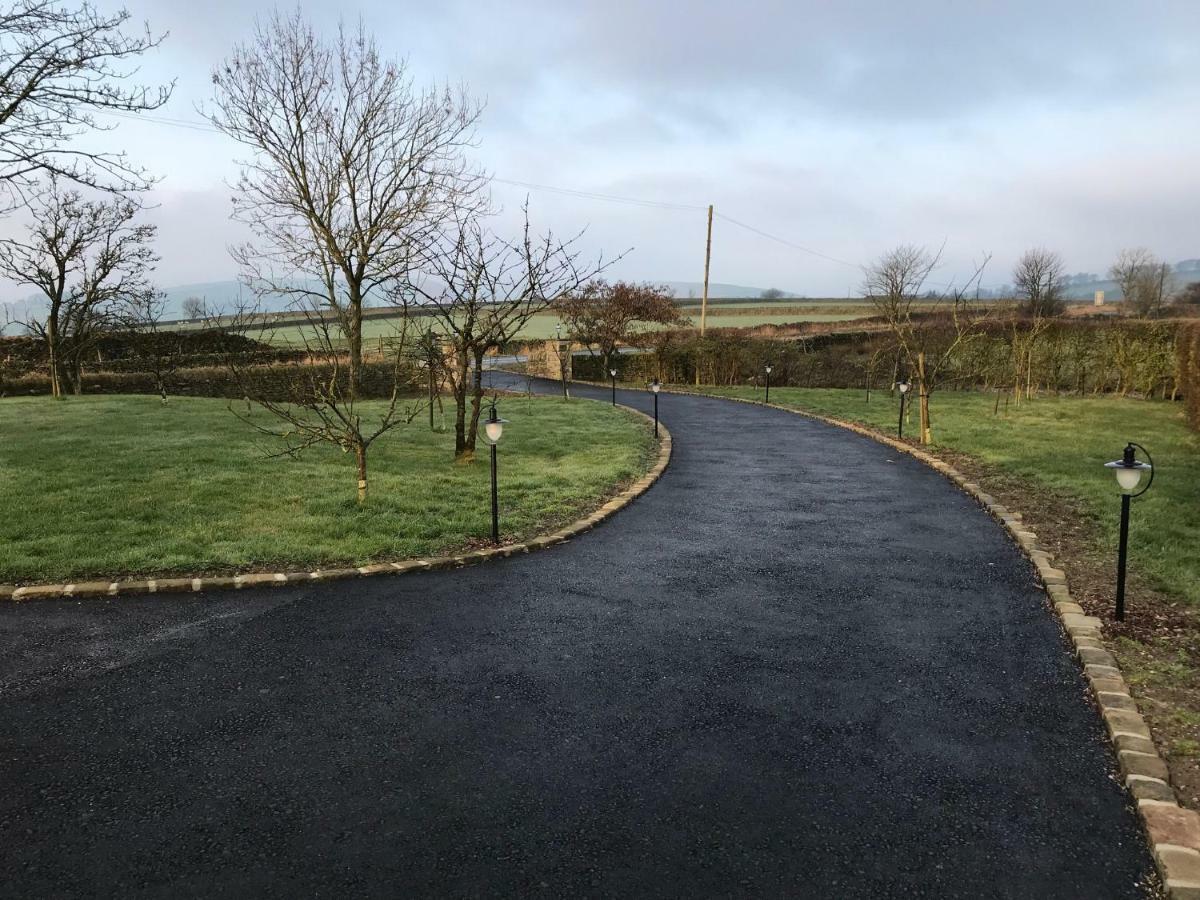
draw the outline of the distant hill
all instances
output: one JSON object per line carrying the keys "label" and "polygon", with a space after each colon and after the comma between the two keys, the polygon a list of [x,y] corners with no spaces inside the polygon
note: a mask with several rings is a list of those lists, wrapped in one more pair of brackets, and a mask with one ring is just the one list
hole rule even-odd
{"label": "distant hill", "polygon": [[[724,283],[710,282],[709,287],[709,297],[722,299],[727,298],[759,298],[766,288]],[[662,282],[651,279],[646,279],[655,284],[663,284],[669,287],[677,298],[684,299],[691,297],[700,299],[703,293],[703,283],[688,281],[668,281]],[[782,289],[784,298],[797,298],[801,296],[790,291]]]}

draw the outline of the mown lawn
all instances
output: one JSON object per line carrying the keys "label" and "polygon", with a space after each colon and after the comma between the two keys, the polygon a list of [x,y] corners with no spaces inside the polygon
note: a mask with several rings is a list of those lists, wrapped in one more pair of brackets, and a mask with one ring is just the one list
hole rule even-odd
{"label": "mown lawn", "polygon": [[[311,448],[298,458],[268,459],[265,454],[280,447],[235,418],[223,400],[174,397],[166,406],[151,396],[84,397],[57,402],[41,397],[0,400],[0,583],[54,582],[96,576],[238,571],[280,567],[313,568],[434,554],[486,539],[490,534],[489,473],[483,440],[475,465],[454,465],[452,433],[431,433],[426,416],[383,437],[370,450],[371,497],[363,509],[356,504],[353,458],[328,447]],[[502,398],[499,408],[509,421],[500,450],[501,536],[518,540],[573,520],[619,485],[645,473],[655,452],[650,426],[626,411],[582,400]],[[259,411],[263,423],[275,421]]]}
{"label": "mown lawn", "polygon": [[[1148,447],[1158,468],[1152,489],[1133,504],[1131,535],[1131,566],[1164,592],[1200,606],[1200,435],[1187,429],[1180,404],[1119,398],[1041,397],[993,415],[994,396],[976,393],[940,392],[930,400],[934,444],[961,452],[1050,490],[1076,504],[1076,512],[1096,525],[1101,540],[1115,553],[1118,534],[1119,501],[1114,478],[1102,464],[1117,457],[1130,439]],[[896,401],[886,392],[874,392],[869,404],[862,390],[771,388],[771,402],[870,425],[895,434],[898,412]],[[762,399],[762,388],[705,388],[706,392]],[[917,434],[915,409],[905,435]]]}

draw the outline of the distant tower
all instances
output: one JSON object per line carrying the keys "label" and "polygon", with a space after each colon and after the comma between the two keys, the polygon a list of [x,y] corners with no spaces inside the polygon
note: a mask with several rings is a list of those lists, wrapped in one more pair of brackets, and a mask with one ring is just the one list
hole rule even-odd
{"label": "distant tower", "polygon": [[1094,306],[1099,307],[1103,306],[1105,301],[1105,292],[1102,290],[1096,290],[1094,293]]}

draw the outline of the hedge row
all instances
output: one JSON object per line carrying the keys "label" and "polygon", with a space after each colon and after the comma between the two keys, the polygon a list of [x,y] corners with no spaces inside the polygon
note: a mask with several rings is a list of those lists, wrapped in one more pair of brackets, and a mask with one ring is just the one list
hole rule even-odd
{"label": "hedge row", "polygon": [[[1004,390],[1025,387],[1039,391],[1175,397],[1180,391],[1176,351],[1179,322],[1112,321],[1088,322],[1061,320],[1037,325],[1021,319],[993,322],[956,348],[942,377],[942,385]],[[761,384],[766,363],[773,365],[772,384],[801,387],[859,387],[890,382],[898,370],[895,340],[888,332],[871,331],[809,336],[785,341],[757,338],[726,331],[713,332],[701,339],[694,332],[656,335],[654,353],[620,356],[615,363],[625,380],[644,381],[655,379],[680,383],[700,382],[720,385]],[[576,357],[574,364],[577,377],[606,381],[605,360],[594,357]],[[925,326],[931,352],[950,344],[954,335],[949,323],[930,320]]]}
{"label": "hedge row", "polygon": [[1200,324],[1192,323],[1180,328],[1177,346],[1180,388],[1183,393],[1189,422],[1193,429],[1200,431]]}
{"label": "hedge row", "polygon": [[[220,365],[229,354],[245,355],[255,354],[273,361],[293,360],[304,356],[303,352],[272,347],[241,335],[217,330],[183,332],[131,333],[114,332],[99,336],[87,355],[87,364],[98,369],[135,372],[147,356],[170,356],[178,359],[181,367],[199,367]],[[49,356],[46,342],[39,337],[28,336],[0,337],[0,368],[12,376],[19,376],[39,371],[47,367]]]}
{"label": "hedge row", "polygon": [[[247,396],[281,402],[297,400],[296,386],[299,375],[327,378],[332,369],[324,365],[299,366],[295,364],[252,365],[236,376],[227,366],[196,367],[178,370],[166,379],[168,393],[172,395],[241,399]],[[158,394],[157,382],[150,372],[84,372],[83,379],[83,394]],[[386,362],[365,363],[363,367],[362,396],[369,398],[382,398],[390,395],[393,384],[393,366]],[[49,378],[40,372],[4,380],[0,396],[41,395],[50,393]],[[413,368],[400,373],[404,384],[420,384],[420,374]]]}

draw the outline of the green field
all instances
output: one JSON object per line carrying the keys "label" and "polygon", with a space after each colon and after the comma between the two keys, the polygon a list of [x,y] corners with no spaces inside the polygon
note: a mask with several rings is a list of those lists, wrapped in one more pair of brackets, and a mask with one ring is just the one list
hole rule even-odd
{"label": "green field", "polygon": [[[84,396],[56,402],[44,397],[0,400],[0,497],[4,497],[4,515],[0,517],[0,582],[53,582],[97,576],[214,572],[278,568],[308,569],[441,553],[487,537],[490,532],[489,473],[485,455],[474,465],[454,465],[452,434],[430,432],[427,416],[380,439],[370,453],[371,496],[364,508],[356,504],[353,458],[326,447],[311,448],[298,459],[267,459],[264,452],[280,447],[235,418],[221,399],[173,398],[167,406],[148,396]],[[501,531],[505,539],[521,539],[573,520],[623,483],[641,476],[652,462],[654,441],[647,423],[625,410],[583,400],[501,398],[500,409],[509,421],[500,450]]]}
{"label": "green field", "polygon": [[[994,396],[977,393],[945,392],[932,396],[931,417],[935,445],[957,450],[1051,491],[1054,496],[1074,503],[1078,513],[1096,525],[1105,547],[1116,553],[1119,501],[1113,476],[1102,464],[1118,457],[1129,439],[1145,445],[1152,453],[1158,470],[1151,490],[1134,503],[1134,525],[1131,532],[1131,565],[1166,593],[1200,606],[1200,435],[1187,429],[1180,403],[1114,398],[1044,397],[1010,408],[1007,415],[993,416]],[[869,405],[861,390],[771,388],[771,402],[874,426],[894,434],[898,409],[887,392],[875,392]],[[704,388],[708,393],[761,399],[761,388]]]}
{"label": "green field", "polygon": [[[746,328],[766,324],[780,325],[798,322],[827,322],[850,321],[871,315],[872,311],[867,304],[786,302],[745,304],[711,301],[706,319],[706,328]],[[265,325],[260,334],[252,330],[248,336],[279,346],[303,346],[305,333],[310,330],[305,324]],[[382,340],[386,342],[399,336],[402,320],[398,317],[367,317],[363,324],[364,339],[369,342]],[[534,315],[517,337],[522,340],[548,339],[555,336],[555,328],[561,321],[553,312]],[[419,314],[409,317],[415,333],[437,326],[432,318]],[[700,308],[688,302],[682,309],[693,327],[699,327]]]}

